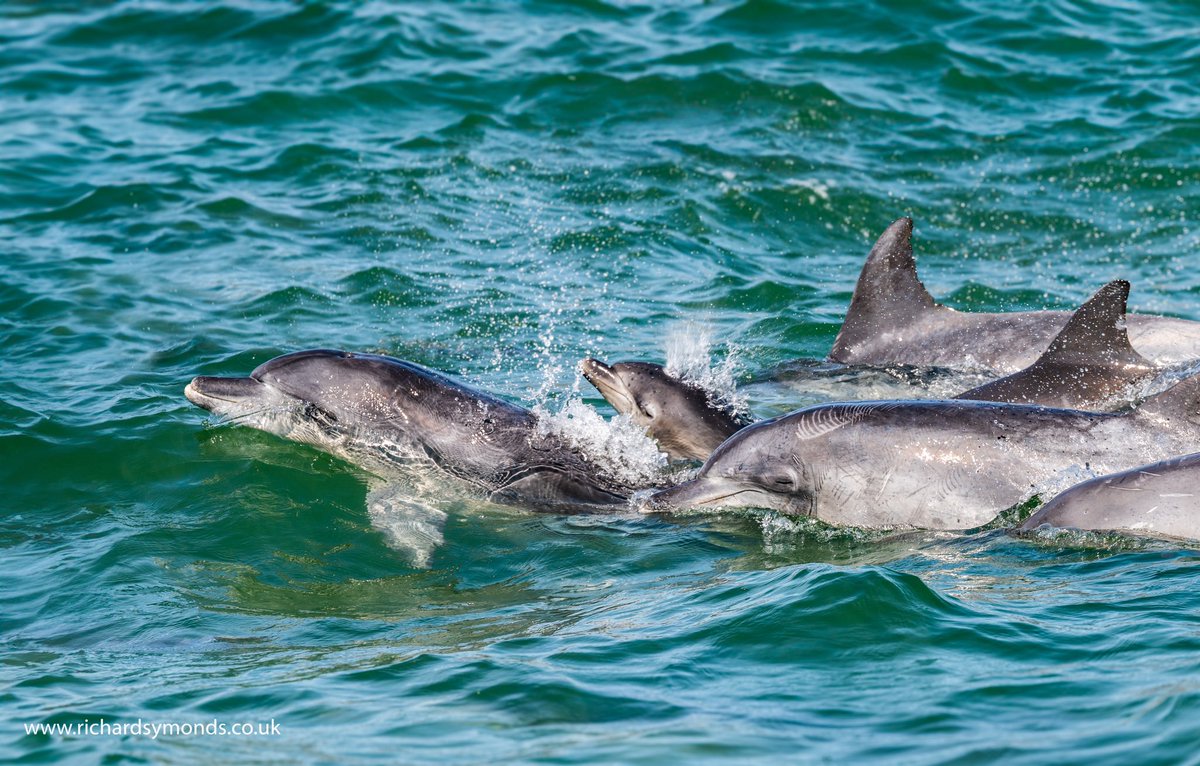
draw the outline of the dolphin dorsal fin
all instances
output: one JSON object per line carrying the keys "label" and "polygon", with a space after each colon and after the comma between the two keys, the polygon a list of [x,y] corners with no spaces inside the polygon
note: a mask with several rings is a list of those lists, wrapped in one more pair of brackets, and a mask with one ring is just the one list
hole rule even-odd
{"label": "dolphin dorsal fin", "polygon": [[1153,369],[1153,364],[1136,352],[1129,341],[1125,321],[1130,283],[1124,280],[1114,280],[1101,288],[1086,302],[1076,310],[1034,366],[1045,365],[1084,367],[1098,365],[1135,367]]}
{"label": "dolphin dorsal fin", "polygon": [[1085,409],[1104,402],[1124,387],[1144,378],[1156,368],[1130,346],[1124,321],[1130,284],[1121,279],[1105,285],[1075,311],[1042,355],[1030,366],[1009,376],[964,392],[954,398],[1006,402],[1029,403]]}
{"label": "dolphin dorsal fin", "polygon": [[829,357],[835,361],[853,361],[853,346],[911,322],[922,313],[941,308],[918,278],[912,247],[913,220],[907,216],[896,220],[881,235],[871,250],[861,272],[844,322]]}

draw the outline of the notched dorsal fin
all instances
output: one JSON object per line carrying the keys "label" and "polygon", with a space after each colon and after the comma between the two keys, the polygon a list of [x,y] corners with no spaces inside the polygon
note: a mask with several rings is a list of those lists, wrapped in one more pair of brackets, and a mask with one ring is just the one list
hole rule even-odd
{"label": "notched dorsal fin", "polygon": [[1035,365],[1053,364],[1085,367],[1100,364],[1143,368],[1150,371],[1154,365],[1136,352],[1129,341],[1125,321],[1130,283],[1124,280],[1116,280],[1107,284],[1098,291],[1074,313]]}
{"label": "notched dorsal fin", "polygon": [[860,274],[845,320],[829,356],[836,361],[851,361],[854,345],[868,340],[884,332],[909,323],[921,313],[940,308],[918,277],[912,247],[913,220],[907,216],[893,222],[876,241]]}

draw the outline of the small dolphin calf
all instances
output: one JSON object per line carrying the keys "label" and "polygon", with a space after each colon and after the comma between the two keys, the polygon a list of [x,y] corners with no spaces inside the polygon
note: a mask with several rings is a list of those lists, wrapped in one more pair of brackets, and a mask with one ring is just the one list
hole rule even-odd
{"label": "small dolphin calf", "polygon": [[733,435],[713,453],[694,479],[650,496],[646,506],[651,510],[670,510],[696,506],[744,506],[774,508],[784,513],[813,516],[831,524],[864,527],[910,527],[934,529],[965,529],[979,526],[1032,495],[1063,471],[1077,465],[1105,473],[1129,468],[1149,458],[1163,458],[1186,451],[1200,440],[1200,378],[1189,378],[1146,402],[1138,410],[1122,415],[971,401],[886,401],[818,405],[750,426]]}
{"label": "small dolphin calf", "polygon": [[198,406],[245,425],[315,446],[371,469],[433,465],[481,491],[492,501],[543,510],[568,511],[626,502],[627,486],[602,478],[602,472],[552,434],[540,431],[533,412],[412,363],[388,357],[321,349],[288,354],[263,363],[246,378],[196,377],[184,390],[188,399]]}
{"label": "small dolphin calf", "polygon": [[[874,245],[860,274],[845,321],[830,352],[830,360],[847,364],[901,364],[955,368],[982,368],[1005,374],[1030,366],[1064,326],[1071,314],[1060,311],[1039,311],[1008,313],[962,313],[936,303],[917,276],[911,241],[913,221],[903,217],[891,224]],[[1165,365],[1200,358],[1200,323],[1172,318],[1133,314],[1128,316],[1128,334],[1134,348],[1157,365]]]}
{"label": "small dolphin calf", "polygon": [[705,391],[669,374],[660,365],[641,362],[619,362],[610,366],[594,358],[588,358],[581,363],[581,371],[585,377],[619,413],[627,415],[648,434],[672,460],[705,460],[718,445],[750,422],[728,409],[713,403]]}
{"label": "small dolphin calf", "polygon": [[1086,530],[1127,532],[1140,535],[1200,539],[1200,453],[1174,458],[1086,481],[1061,493],[1031,516],[1018,530],[1026,532],[1045,526]]}

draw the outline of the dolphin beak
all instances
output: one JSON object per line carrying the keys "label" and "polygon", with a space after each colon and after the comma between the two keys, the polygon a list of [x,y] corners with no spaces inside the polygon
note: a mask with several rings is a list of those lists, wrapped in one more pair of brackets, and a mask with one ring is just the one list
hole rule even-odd
{"label": "dolphin beak", "polygon": [[211,412],[221,407],[242,402],[248,399],[262,396],[265,385],[252,378],[228,378],[201,376],[193,379],[184,389],[185,396],[194,404]]}
{"label": "dolphin beak", "polygon": [[580,369],[585,378],[596,387],[600,389],[601,381],[608,382],[614,380],[616,377],[611,367],[599,360],[594,358],[588,358],[580,361]]}
{"label": "dolphin beak", "polygon": [[702,476],[653,494],[644,501],[641,510],[648,513],[676,511],[694,507],[725,507],[764,508],[773,509],[786,515],[811,516],[814,510],[811,497],[786,493],[771,492],[757,485],[733,479],[706,477]]}
{"label": "dolphin beak", "polygon": [[703,477],[699,477],[658,492],[646,499],[644,507],[649,511],[670,511],[699,506],[754,505],[749,496],[739,503],[736,496],[746,493],[759,494],[753,486],[732,480]]}
{"label": "dolphin beak", "polygon": [[618,374],[608,365],[594,358],[587,358],[580,363],[580,370],[583,375],[618,412],[627,413],[634,411],[635,402]]}

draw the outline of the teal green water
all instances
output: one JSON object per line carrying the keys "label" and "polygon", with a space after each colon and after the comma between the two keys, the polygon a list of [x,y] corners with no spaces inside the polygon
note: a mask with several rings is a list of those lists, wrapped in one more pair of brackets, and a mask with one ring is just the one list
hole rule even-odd
{"label": "teal green water", "polygon": [[[0,5],[0,643],[0,759],[16,762],[565,762],[1200,763],[1200,554],[1193,548],[1106,539],[1026,542],[997,531],[875,539],[796,525],[771,516],[563,517],[461,508],[427,568],[413,568],[370,523],[363,472],[314,450],[245,429],[212,426],[181,394],[193,374],[241,374],[276,354],[318,345],[384,352],[455,373],[519,401],[558,407],[576,396],[611,414],[572,371],[580,357],[662,359],[672,327],[699,321],[750,378],[786,360],[826,355],[871,239],[897,215],[914,215],[925,283],[955,307],[990,310],[1073,306],[1113,276],[1132,279],[1134,308],[1199,320],[1200,18],[1191,3],[964,1],[802,4],[765,0],[641,4],[579,0],[504,4],[17,2]],[[277,721],[278,737],[26,735],[23,724],[96,721]],[[750,388],[751,404],[763,415],[788,403]]]}

